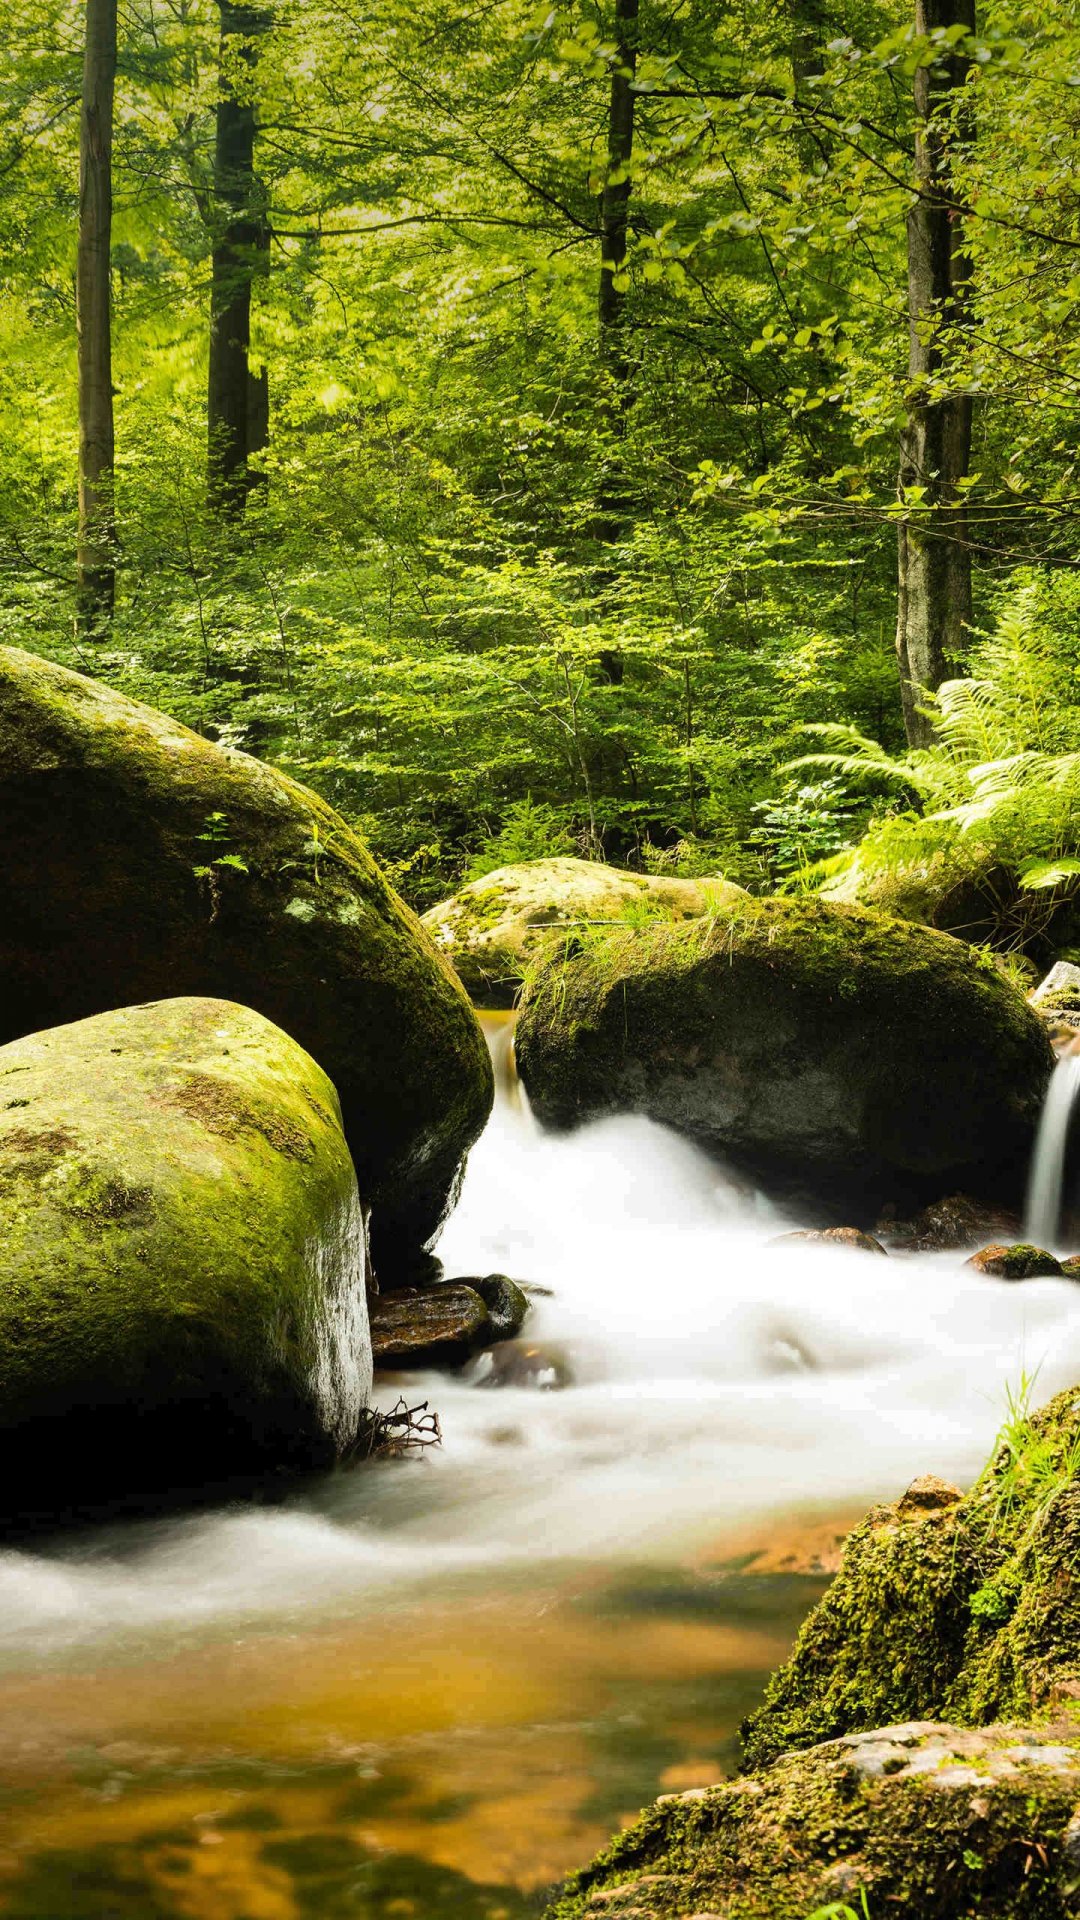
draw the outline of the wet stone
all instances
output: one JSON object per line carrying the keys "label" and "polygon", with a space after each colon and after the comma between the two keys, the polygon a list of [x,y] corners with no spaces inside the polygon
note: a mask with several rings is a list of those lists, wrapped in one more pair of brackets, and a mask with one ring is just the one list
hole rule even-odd
{"label": "wet stone", "polygon": [[886,1256],[886,1249],[878,1239],[858,1229],[851,1227],[836,1227],[825,1229],[812,1229],[796,1230],[774,1237],[768,1244],[774,1247],[805,1245],[819,1245],[840,1247]]}
{"label": "wet stone", "polygon": [[965,1264],[986,1275],[1011,1281],[1018,1281],[1041,1277],[1062,1277],[1062,1264],[1051,1254],[1045,1250],[1026,1243],[1012,1245],[996,1244],[984,1248],[971,1256]]}
{"label": "wet stone", "polygon": [[370,1303],[373,1359],[377,1368],[460,1367],[494,1337],[486,1304],[471,1287],[449,1284],[427,1290],[405,1289],[382,1295]]}
{"label": "wet stone", "polygon": [[530,1310],[528,1298],[524,1289],[506,1275],[493,1273],[485,1276],[469,1276],[457,1277],[447,1284],[456,1288],[470,1289],[479,1296],[487,1308],[490,1322],[490,1337],[492,1341],[510,1340],[519,1333]]}

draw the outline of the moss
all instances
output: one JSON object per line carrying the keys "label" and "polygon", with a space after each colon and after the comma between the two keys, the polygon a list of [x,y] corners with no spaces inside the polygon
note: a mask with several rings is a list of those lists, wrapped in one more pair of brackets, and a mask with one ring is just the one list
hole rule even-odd
{"label": "moss", "polygon": [[1060,1277],[1063,1270],[1057,1258],[1045,1250],[1027,1243],[994,1244],[980,1250],[971,1256],[968,1264],[991,1276],[1016,1281],[1039,1277]]}
{"label": "moss", "polygon": [[1080,1396],[1070,1390],[1033,1415],[1017,1419],[989,1467],[968,1495],[926,1513],[914,1505],[875,1509],[851,1537],[835,1581],[800,1633],[792,1657],[769,1683],[764,1703],[744,1729],[749,1761],[758,1765],[783,1751],[851,1731],[911,1718],[948,1718],[973,1726],[1008,1718],[1057,1717],[1080,1698],[1080,1591],[1074,1574],[1080,1556]]}
{"label": "moss", "polygon": [[1021,1177],[1052,1062],[1046,1034],[1020,994],[958,940],[876,914],[814,901],[746,901],[688,924],[601,930],[541,966],[527,989],[515,1044],[519,1066],[538,1117],[546,1124],[565,1127],[613,1109],[644,1111],[745,1162],[762,1177],[791,1175],[858,1207],[862,1221],[885,1199],[930,1197],[948,1184],[977,1189]]}
{"label": "moss", "polygon": [[788,1756],[760,1775],[659,1802],[566,1887],[547,1910],[546,1920],[682,1920],[723,1915],[725,1920],[801,1920],[828,1903],[847,1901],[858,1914],[864,1897],[871,1916],[896,1913],[914,1920],[967,1920],[975,1914],[1001,1916],[1001,1920],[1061,1920],[1080,1911],[1074,1896],[1069,1826],[1080,1785],[1080,1754],[1071,1745],[1012,1728],[974,1736],[954,1728],[914,1724]]}
{"label": "moss", "polygon": [[747,898],[742,889],[722,879],[688,880],[638,874],[593,862],[562,856],[507,865],[471,883],[424,915],[424,923],[438,947],[450,957],[471,996],[480,1006],[511,1006],[528,971],[555,933],[644,915],[676,920],[697,917],[719,904]]}
{"label": "moss", "polygon": [[361,1206],[331,1084],[295,1042],[251,1010],[220,1001],[185,999],[126,1009],[25,1038],[0,1050],[0,1077],[17,1070],[26,1105],[0,1119],[0,1516],[8,1520],[200,1486],[280,1468],[329,1463],[352,1444],[370,1383]]}
{"label": "moss", "polygon": [[464,1155],[486,1121],[494,1089],[486,1046],[455,974],[381,875],[360,837],[322,800],[286,776],[242,754],[224,749],[99,684],[13,649],[0,649],[0,813],[5,881],[5,915],[0,937],[0,1041],[114,1007],[179,995],[218,995],[251,1006],[296,1037],[336,1085],[350,1145],[385,1263],[434,1232],[453,1191]]}

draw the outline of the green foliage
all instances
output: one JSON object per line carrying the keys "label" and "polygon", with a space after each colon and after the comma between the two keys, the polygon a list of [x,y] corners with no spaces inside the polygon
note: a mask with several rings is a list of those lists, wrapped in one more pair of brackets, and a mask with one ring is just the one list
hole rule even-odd
{"label": "green foliage", "polygon": [[821,863],[808,882],[853,897],[879,898],[908,881],[923,882],[936,870],[932,893],[967,879],[985,884],[996,943],[1020,948],[1039,936],[1059,908],[1077,892],[1080,862],[1072,853],[1080,826],[1080,593],[1072,579],[1053,584],[1023,576],[1003,603],[995,629],[975,642],[970,656],[971,678],[946,682],[931,705],[938,735],[935,746],[894,755],[853,729],[833,724],[811,728],[823,745],[791,763],[791,772],[815,769],[849,795],[877,794],[877,811],[862,839],[841,858]]}
{"label": "green foliage", "polygon": [[505,865],[578,853],[576,842],[556,809],[548,805],[534,803],[529,796],[508,806],[499,829],[469,861],[464,877],[466,881],[475,880]]}

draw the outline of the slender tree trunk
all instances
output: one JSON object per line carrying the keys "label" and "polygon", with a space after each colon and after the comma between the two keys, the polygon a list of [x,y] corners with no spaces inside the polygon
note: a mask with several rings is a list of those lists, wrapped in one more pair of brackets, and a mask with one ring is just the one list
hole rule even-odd
{"label": "slender tree trunk", "polygon": [[615,24],[616,54],[612,69],[608,129],[608,167],[600,203],[601,257],[598,309],[602,358],[616,388],[628,382],[630,371],[622,331],[625,309],[625,293],[615,284],[626,260],[629,206],[632,186],[629,170],[633,154],[635,107],[634,80],[636,75],[638,0],[616,0]]}
{"label": "slender tree trunk", "polygon": [[267,443],[268,401],[264,375],[253,376],[250,366],[252,281],[265,266],[266,232],[254,162],[257,123],[252,91],[258,37],[269,25],[262,9],[228,0],[218,0],[221,18],[219,99],[216,112],[214,206],[208,397],[208,479],[210,500],[223,512],[233,517],[243,513],[249,488],[248,456]]}
{"label": "slender tree trunk", "polygon": [[[618,283],[626,262],[635,116],[634,78],[636,73],[639,0],[616,0],[615,17],[616,56],[612,67],[608,124],[607,172],[599,206],[601,247],[598,312],[601,375],[606,385],[601,410],[610,438],[597,500],[596,538],[608,546],[618,541],[629,518],[625,471],[621,446],[632,396],[632,362],[626,348],[624,330],[626,293]],[[598,656],[601,673],[614,685],[623,679],[623,662],[616,652],[606,649]],[[610,571],[598,574],[597,585],[602,589],[613,582]]]}
{"label": "slender tree trunk", "polygon": [[[899,497],[903,505],[918,488],[916,511],[899,524],[897,651],[905,725],[910,744],[925,744],[933,739],[933,722],[920,708],[925,696],[940,686],[962,646],[971,618],[971,561],[961,485],[971,462],[972,403],[969,393],[933,391],[946,374],[947,342],[941,337],[963,320],[971,268],[965,251],[963,221],[955,206],[951,158],[952,139],[971,135],[964,101],[970,62],[960,52],[918,72],[915,83],[917,199],[908,216],[909,391],[900,448]],[[916,29],[921,35],[957,25],[975,31],[975,0],[916,0]]]}
{"label": "slender tree trunk", "polygon": [[115,451],[111,343],[112,143],[117,47],[117,0],[87,0],[80,144],[80,193],[76,283],[79,415],[79,516],[77,562],[77,621],[80,632],[92,637],[110,623],[115,600],[115,533],[113,475]]}

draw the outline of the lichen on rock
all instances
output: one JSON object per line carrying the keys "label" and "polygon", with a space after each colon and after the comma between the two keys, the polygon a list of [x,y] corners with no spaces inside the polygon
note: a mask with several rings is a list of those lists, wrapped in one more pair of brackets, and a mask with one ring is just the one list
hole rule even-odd
{"label": "lichen on rock", "polygon": [[1016,1725],[977,1731],[916,1721],[885,1727],[786,1756],[762,1773],[656,1802],[596,1860],[570,1881],[548,1909],[544,1920],[804,1920],[821,1910],[905,1914],[912,1920],[968,1920],[975,1914],[1003,1920],[1073,1920],[1080,1911],[1080,1875],[1074,1810],[1080,1797],[1080,1738]]}
{"label": "lichen on rock", "polygon": [[366,1311],[364,1219],[335,1091],[326,1075],[292,1039],[252,1010],[219,1000],[183,998],[115,1011],[23,1038],[0,1051],[0,1520],[48,1520],[129,1503],[137,1506],[332,1463],[351,1448],[371,1389],[371,1355]]}

